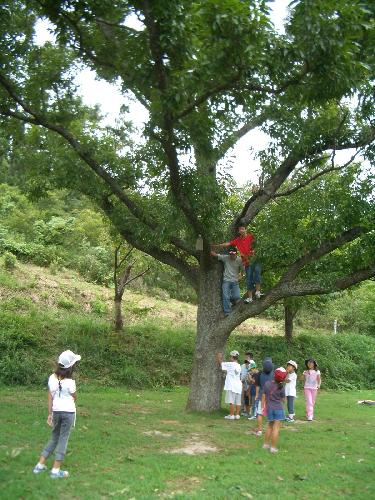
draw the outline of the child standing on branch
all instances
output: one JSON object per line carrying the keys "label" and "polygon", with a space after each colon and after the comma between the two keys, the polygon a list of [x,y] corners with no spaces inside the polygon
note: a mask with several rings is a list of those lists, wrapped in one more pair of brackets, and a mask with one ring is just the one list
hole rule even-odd
{"label": "child standing on branch", "polygon": [[249,303],[253,301],[253,293],[255,289],[255,298],[260,298],[261,296],[260,288],[261,284],[261,268],[259,263],[255,261],[254,241],[254,237],[252,233],[247,233],[246,226],[238,226],[238,236],[229,242],[213,245],[213,248],[225,248],[231,246],[236,246],[238,249],[246,272],[247,290],[247,296],[244,302]]}
{"label": "child standing on branch", "polygon": [[49,390],[48,397],[48,414],[47,423],[52,429],[52,436],[42,452],[38,462],[33,470],[36,475],[48,469],[45,464],[47,458],[55,451],[55,460],[50,475],[51,478],[65,478],[69,476],[68,472],[60,469],[63,459],[64,459],[71,429],[75,425],[76,409],[76,384],[72,378],[72,373],[76,363],[81,359],[81,356],[74,354],[71,350],[66,350],[59,356],[57,370],[49,377],[48,386]]}
{"label": "child standing on branch", "polygon": [[238,281],[241,276],[244,269],[241,258],[237,256],[237,248],[231,245],[228,249],[228,255],[220,254],[211,251],[212,256],[223,262],[224,266],[224,271],[222,285],[222,298],[224,315],[226,316],[230,314],[232,309],[231,302],[236,303],[241,300],[240,291]]}

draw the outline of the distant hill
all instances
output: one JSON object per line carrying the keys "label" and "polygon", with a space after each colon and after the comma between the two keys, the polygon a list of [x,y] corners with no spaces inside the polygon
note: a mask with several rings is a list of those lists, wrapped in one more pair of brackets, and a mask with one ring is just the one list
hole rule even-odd
{"label": "distant hill", "polygon": [[[112,290],[83,280],[78,273],[71,271],[52,273],[50,269],[18,262],[14,271],[6,271],[0,262],[0,384],[44,384],[58,354],[65,349],[71,349],[82,355],[81,367],[77,374],[82,384],[109,385],[125,385],[131,387],[166,387],[189,383],[195,340],[196,307],[170,298],[165,291],[156,290],[146,295],[133,290],[126,290],[123,303],[125,327],[122,333],[114,333],[112,323]],[[335,335],[321,330],[301,331],[290,345],[283,338],[282,323],[264,318],[255,318],[244,323],[232,334],[227,349],[236,348],[243,354],[250,348],[259,364],[265,355],[271,355],[276,364],[285,364],[291,357],[301,364],[305,358],[312,355],[317,358],[323,374],[325,388],[366,388],[375,386],[375,338],[364,335]]]}

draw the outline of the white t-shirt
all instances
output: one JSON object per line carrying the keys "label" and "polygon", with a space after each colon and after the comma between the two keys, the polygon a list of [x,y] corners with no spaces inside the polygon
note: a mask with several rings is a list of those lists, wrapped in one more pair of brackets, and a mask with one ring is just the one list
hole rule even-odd
{"label": "white t-shirt", "polygon": [[285,396],[296,396],[296,388],[297,376],[295,372],[291,372],[293,373],[288,373],[287,378],[288,381],[289,379],[289,382],[285,383]]}
{"label": "white t-shirt", "polygon": [[69,378],[66,378],[59,381],[59,380],[55,374],[52,374],[49,378],[48,383],[48,387],[53,399],[52,411],[76,412],[75,402],[72,396],[76,391],[76,384],[74,380]]}
{"label": "white t-shirt", "polygon": [[235,362],[222,362],[221,365],[222,370],[227,372],[224,386],[224,390],[231,391],[238,394],[242,394],[242,384],[240,376],[241,376],[241,367],[239,363]]}

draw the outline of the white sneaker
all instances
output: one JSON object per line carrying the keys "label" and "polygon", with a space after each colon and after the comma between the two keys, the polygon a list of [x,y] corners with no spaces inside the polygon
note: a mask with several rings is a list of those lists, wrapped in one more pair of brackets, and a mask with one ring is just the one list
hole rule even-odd
{"label": "white sneaker", "polygon": [[276,448],[270,447],[270,452],[273,453],[277,453],[278,451],[278,449]]}
{"label": "white sneaker", "polygon": [[224,418],[228,420],[235,420],[235,416],[233,415],[226,415]]}
{"label": "white sneaker", "polygon": [[261,297],[261,292],[260,291],[256,291],[255,294],[255,298],[260,299]]}
{"label": "white sneaker", "polygon": [[246,297],[248,298],[244,299],[244,303],[248,303],[247,304],[252,302],[253,301],[252,297]]}
{"label": "white sneaker", "polygon": [[240,419],[240,415],[235,415],[235,419],[238,420]]}
{"label": "white sneaker", "polygon": [[313,417],[307,417],[308,422],[309,421],[313,421]]}

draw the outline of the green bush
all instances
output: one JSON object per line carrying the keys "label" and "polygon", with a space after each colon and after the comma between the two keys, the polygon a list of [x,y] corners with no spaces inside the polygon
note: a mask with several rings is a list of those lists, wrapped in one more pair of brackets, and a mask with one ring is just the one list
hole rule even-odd
{"label": "green bush", "polygon": [[76,268],[80,273],[83,277],[89,281],[100,284],[105,284],[109,283],[110,279],[110,274],[111,268],[109,262],[107,262],[104,254],[103,249],[98,248],[85,251],[83,255],[79,257],[75,265]]}
{"label": "green bush", "polygon": [[375,387],[375,340],[367,335],[340,334],[331,336],[315,334],[311,335],[305,334],[296,336],[291,344],[286,343],[283,337],[258,336],[248,340],[234,336],[230,338],[228,345],[229,350],[234,348],[243,353],[247,350],[253,351],[256,360],[260,366],[265,356],[271,356],[275,364],[283,367],[289,359],[294,359],[299,365],[299,375],[304,369],[304,361],[310,357],[314,357],[317,361],[322,374],[322,387],[330,389],[357,389]]}
{"label": "green bush", "polygon": [[4,266],[6,270],[11,271],[15,269],[17,262],[17,257],[12,253],[8,251],[6,251],[5,253],[4,251],[3,260]]}
{"label": "green bush", "polygon": [[93,312],[99,315],[104,315],[108,313],[108,308],[106,304],[100,300],[98,299],[96,299],[92,301],[91,300],[90,304],[92,312]]}
{"label": "green bush", "polygon": [[70,310],[74,309],[76,305],[74,302],[67,298],[63,297],[62,297],[58,299],[57,303],[58,307],[68,310]]}

